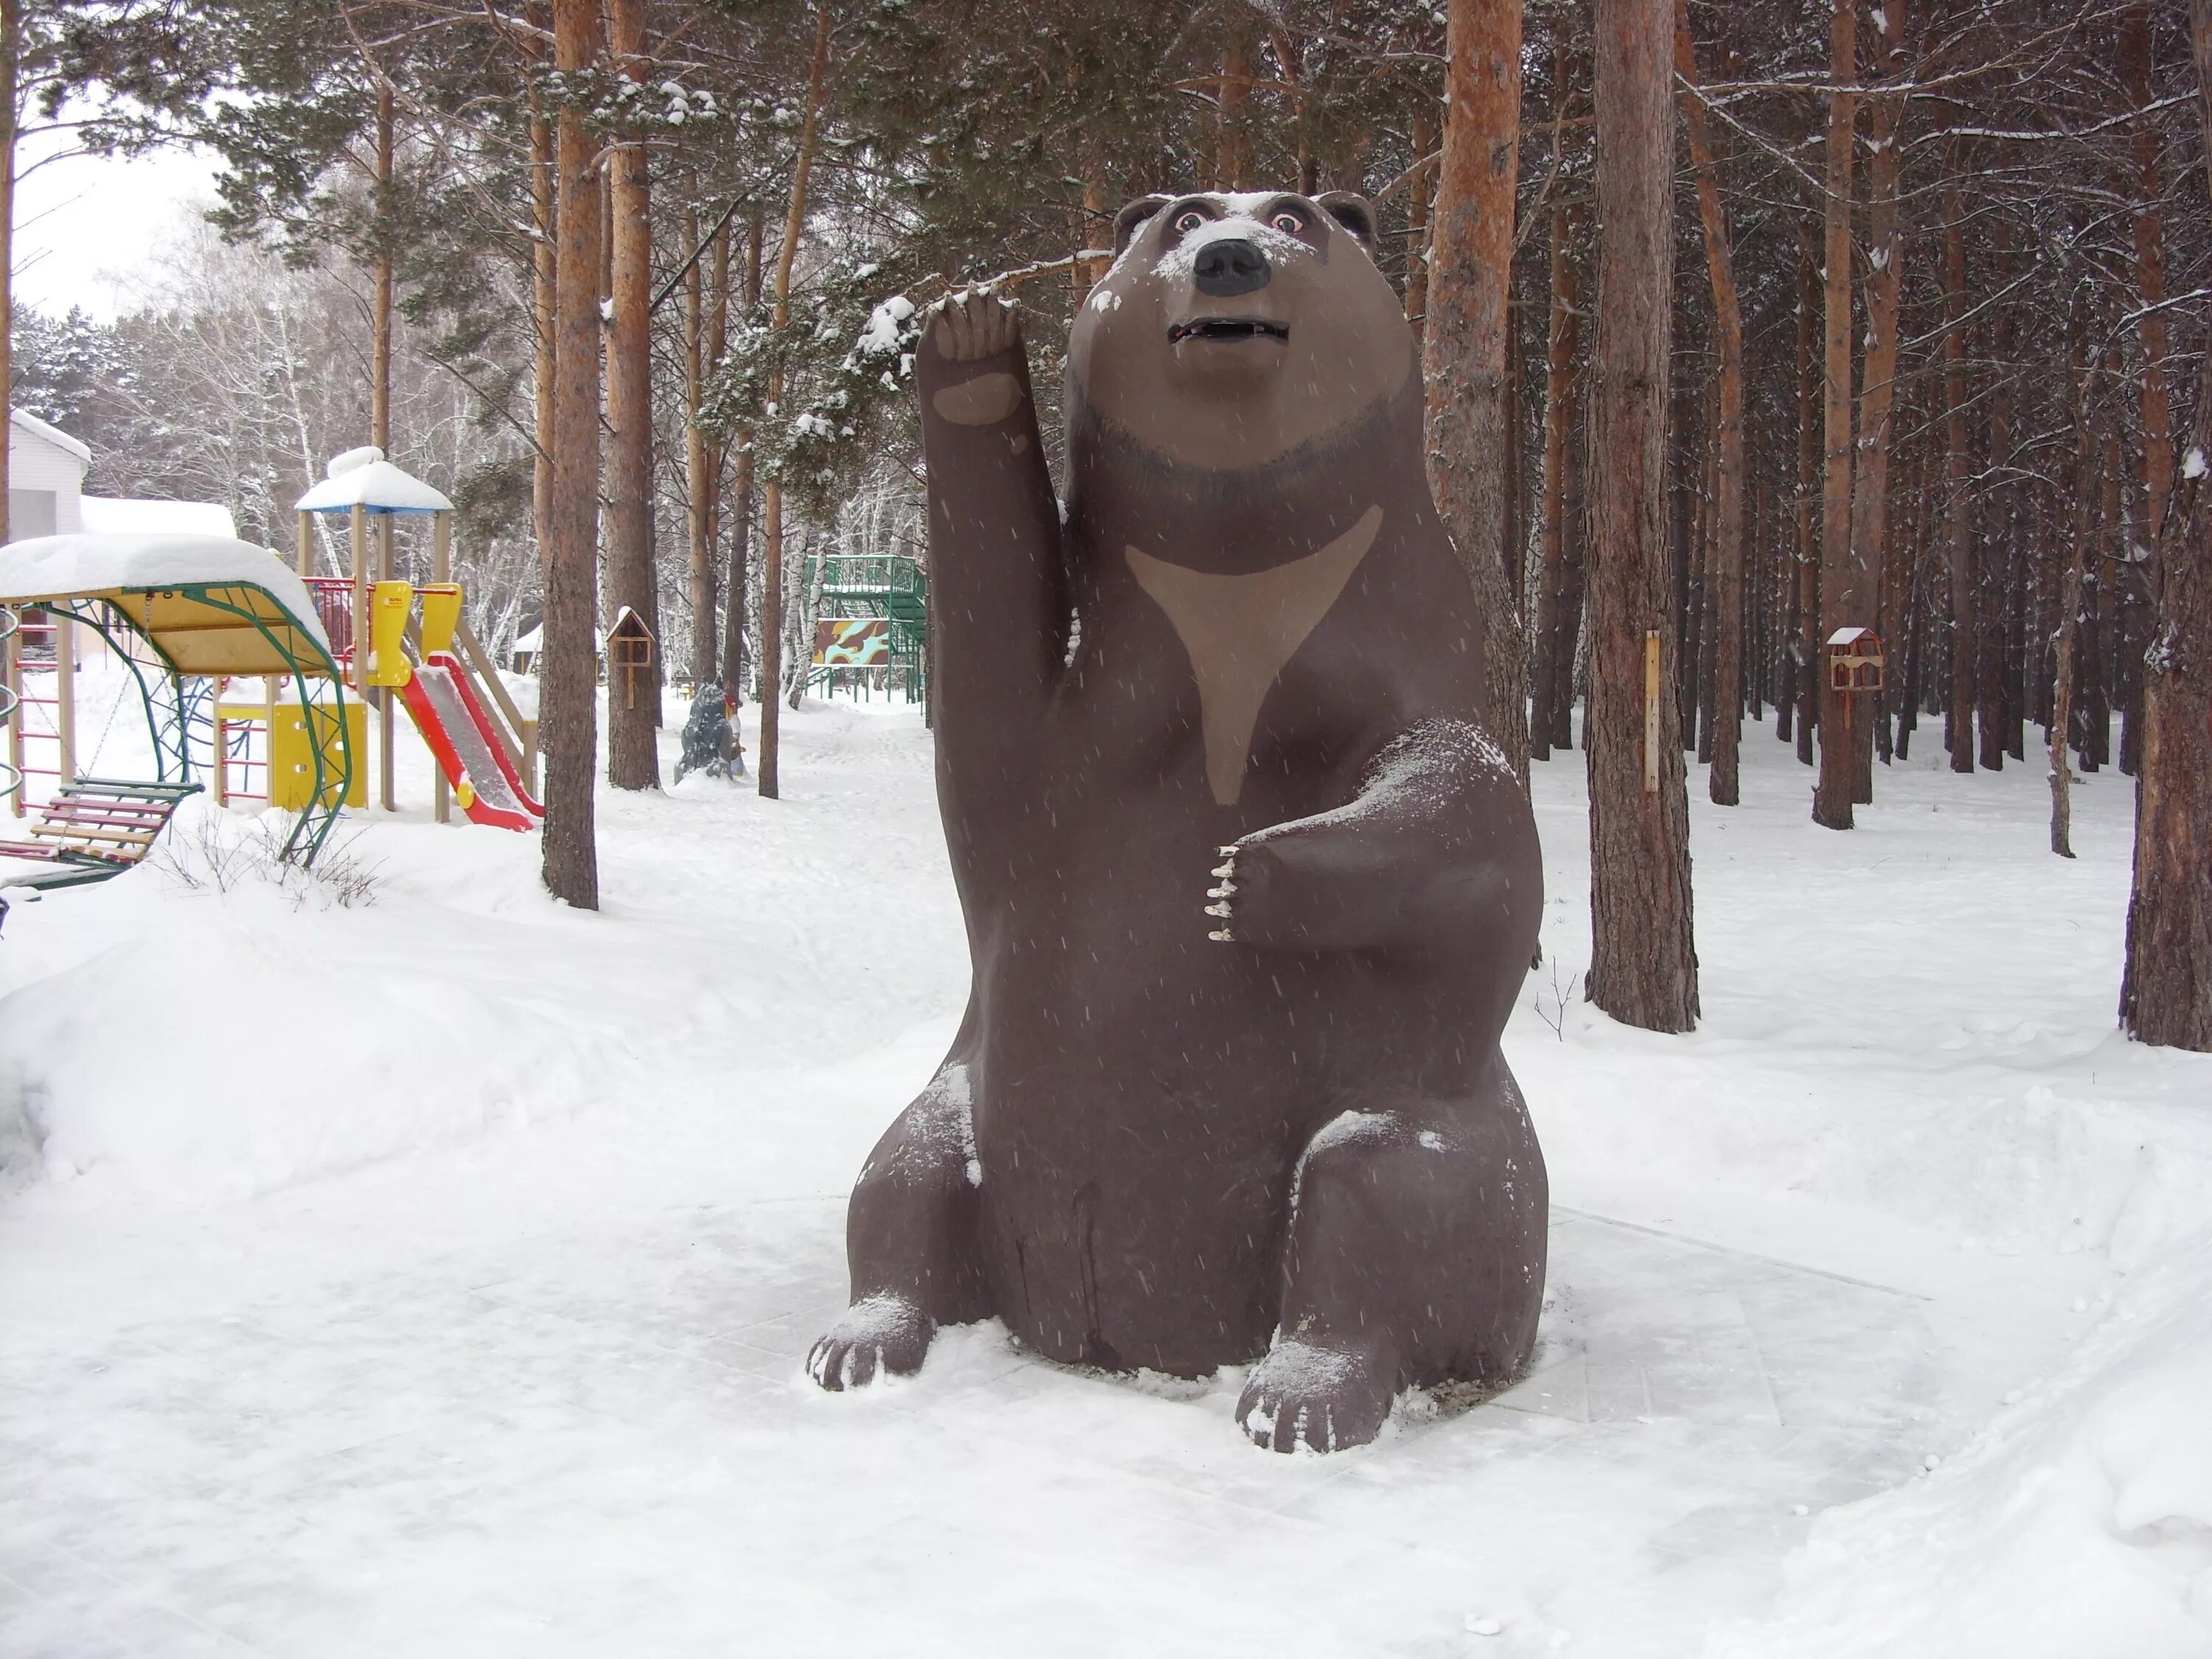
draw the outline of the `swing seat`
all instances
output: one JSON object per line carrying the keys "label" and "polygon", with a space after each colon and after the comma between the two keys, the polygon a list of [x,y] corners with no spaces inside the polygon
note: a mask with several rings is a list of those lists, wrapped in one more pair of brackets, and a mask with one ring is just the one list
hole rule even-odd
{"label": "swing seat", "polygon": [[0,842],[0,856],[51,863],[54,869],[31,873],[5,884],[48,889],[84,884],[110,878],[143,861],[182,801],[203,789],[198,783],[159,783],[88,778],[64,786],[30,828],[30,842]]}

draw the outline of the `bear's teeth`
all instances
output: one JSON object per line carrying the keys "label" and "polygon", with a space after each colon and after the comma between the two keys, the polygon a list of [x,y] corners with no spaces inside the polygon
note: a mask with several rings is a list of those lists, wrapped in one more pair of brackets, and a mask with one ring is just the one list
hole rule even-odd
{"label": "bear's teeth", "polygon": [[1226,919],[1232,915],[1233,912],[1231,906],[1224,902],[1209,904],[1205,908],[1205,914]]}
{"label": "bear's teeth", "polygon": [[1210,932],[1208,935],[1209,939],[1217,942],[1234,942],[1234,935],[1229,929],[1224,929],[1217,931]]}
{"label": "bear's teeth", "polygon": [[1217,854],[1227,860],[1233,860],[1238,851],[1238,847],[1235,844],[1217,846]]}
{"label": "bear's teeth", "polygon": [[1237,890],[1233,882],[1224,881],[1221,884],[1208,890],[1207,896],[1211,898],[1224,899],[1232,897]]}
{"label": "bear's teeth", "polygon": [[1223,878],[1233,877],[1236,872],[1233,860],[1213,869],[1211,872],[1213,877]]}

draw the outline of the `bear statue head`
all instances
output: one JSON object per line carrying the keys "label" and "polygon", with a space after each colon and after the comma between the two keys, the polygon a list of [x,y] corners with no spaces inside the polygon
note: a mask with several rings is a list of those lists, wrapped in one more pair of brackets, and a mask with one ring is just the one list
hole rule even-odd
{"label": "bear statue head", "polygon": [[1363,421],[1405,391],[1416,369],[1413,337],[1396,295],[1373,261],[1376,217],[1370,204],[1353,194],[1268,193],[1151,195],[1127,204],[1116,218],[1115,264],[1087,297],[1071,332],[1067,362],[1069,411],[1084,411],[1139,448],[1183,466],[1235,472],[1264,466]]}

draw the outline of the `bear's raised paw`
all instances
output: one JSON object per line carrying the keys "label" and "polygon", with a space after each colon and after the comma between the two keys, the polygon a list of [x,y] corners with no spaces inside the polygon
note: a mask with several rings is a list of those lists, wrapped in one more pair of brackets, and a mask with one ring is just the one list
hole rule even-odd
{"label": "bear's raised paw", "polygon": [[975,289],[951,295],[935,304],[928,336],[939,356],[953,362],[979,362],[1018,345],[1021,337],[1019,307],[987,289]]}

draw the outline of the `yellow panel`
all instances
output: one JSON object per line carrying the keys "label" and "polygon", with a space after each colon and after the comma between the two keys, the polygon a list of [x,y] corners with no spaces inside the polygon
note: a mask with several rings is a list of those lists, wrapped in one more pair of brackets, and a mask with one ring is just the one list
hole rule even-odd
{"label": "yellow panel", "polygon": [[421,639],[422,651],[426,658],[451,652],[460,615],[463,590],[456,584],[441,584],[418,588],[422,602]]}
{"label": "yellow panel", "polygon": [[376,582],[372,590],[370,626],[371,650],[365,678],[367,685],[376,687],[405,686],[412,674],[404,647],[404,633],[411,606],[412,588],[408,582],[393,580]]}
{"label": "yellow panel", "polygon": [[[306,714],[296,703],[278,703],[270,728],[270,805],[282,810],[305,810],[313,792],[313,760]],[[344,805],[365,808],[368,800],[367,708],[359,702],[349,702],[343,709],[355,764]],[[325,775],[335,781],[342,759],[333,747],[325,757]],[[335,797],[334,782],[325,794]]]}

